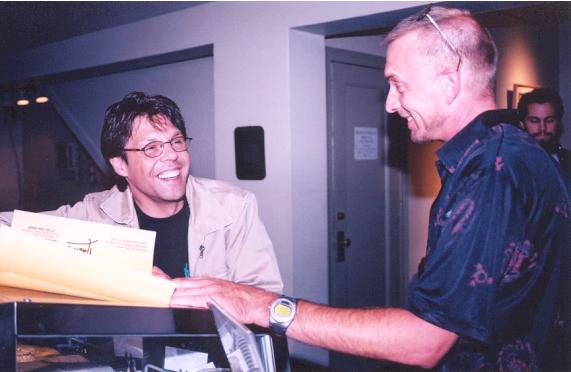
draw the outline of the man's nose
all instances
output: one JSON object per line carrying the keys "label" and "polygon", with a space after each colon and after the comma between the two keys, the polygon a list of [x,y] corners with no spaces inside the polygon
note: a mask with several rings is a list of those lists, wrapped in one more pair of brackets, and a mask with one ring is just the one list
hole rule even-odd
{"label": "man's nose", "polygon": [[178,156],[178,152],[174,150],[171,143],[169,142],[165,142],[167,143],[163,143],[163,152],[161,155],[162,158],[171,159],[176,159]]}
{"label": "man's nose", "polygon": [[394,88],[390,87],[387,95],[385,104],[385,108],[388,113],[392,113],[397,112],[400,107],[400,103],[399,102],[395,91]]}

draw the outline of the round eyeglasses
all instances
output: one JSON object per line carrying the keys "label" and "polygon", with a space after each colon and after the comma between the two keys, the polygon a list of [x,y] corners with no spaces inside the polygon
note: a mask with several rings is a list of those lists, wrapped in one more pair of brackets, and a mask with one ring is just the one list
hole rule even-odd
{"label": "round eyeglasses", "polygon": [[123,151],[142,151],[147,157],[154,158],[159,156],[163,153],[165,144],[169,144],[173,150],[177,152],[181,152],[187,150],[189,144],[192,139],[193,138],[180,136],[181,137],[176,137],[169,141],[164,142],[160,141],[154,141],[149,143],[141,148],[124,148]]}

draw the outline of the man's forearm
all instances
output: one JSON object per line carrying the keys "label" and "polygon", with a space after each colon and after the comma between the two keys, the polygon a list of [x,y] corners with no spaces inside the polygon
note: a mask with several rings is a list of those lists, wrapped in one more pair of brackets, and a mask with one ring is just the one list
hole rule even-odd
{"label": "man's forearm", "polygon": [[[394,308],[348,309],[334,308],[299,300],[297,313],[286,334],[290,338],[306,343],[329,349],[361,356],[426,367],[432,367],[442,358],[457,340],[457,335],[425,321],[408,311]],[[257,288],[233,283],[218,279],[203,277],[189,279],[174,279],[178,286],[171,301],[172,307],[188,306],[206,308],[208,301],[214,301],[228,311],[241,322],[247,324],[254,323],[263,327],[269,327],[269,306],[279,295]]]}
{"label": "man's forearm", "polygon": [[[457,338],[455,334],[435,326],[423,320],[406,310],[393,308],[349,309],[327,307],[300,300],[298,304],[298,312],[295,319],[287,331],[287,336],[302,342],[329,349],[361,356],[426,367],[432,367],[442,358],[455,342]],[[261,325],[267,326],[267,321],[263,321]]]}

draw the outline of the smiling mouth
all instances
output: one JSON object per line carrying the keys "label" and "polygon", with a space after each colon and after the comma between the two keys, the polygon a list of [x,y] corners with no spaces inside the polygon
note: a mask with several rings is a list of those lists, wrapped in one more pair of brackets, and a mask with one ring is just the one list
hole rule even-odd
{"label": "smiling mouth", "polygon": [[405,117],[406,121],[407,121],[407,125],[409,128],[414,127],[416,126],[416,122],[415,122],[413,117],[411,116],[413,115],[409,115]]}
{"label": "smiling mouth", "polygon": [[160,179],[171,179],[176,177],[180,175],[180,170],[169,170],[159,174],[158,177]]}
{"label": "smiling mouth", "polygon": [[400,111],[399,109],[398,114],[399,116],[407,121],[412,119],[412,116],[408,111],[404,110]]}

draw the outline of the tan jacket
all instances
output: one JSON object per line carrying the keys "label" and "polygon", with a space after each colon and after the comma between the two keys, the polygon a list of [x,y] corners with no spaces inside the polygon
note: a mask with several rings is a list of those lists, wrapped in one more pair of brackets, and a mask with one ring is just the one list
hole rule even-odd
{"label": "tan jacket", "polygon": [[[189,265],[191,276],[205,275],[259,287],[270,291],[282,293],[283,286],[272,243],[258,214],[257,202],[253,194],[223,181],[200,178],[190,176],[187,185],[186,196],[191,210],[189,225],[188,247]],[[83,200],[72,206],[67,205],[46,213],[64,217],[135,228],[139,228],[132,195],[128,187],[123,193],[115,187],[105,191],[87,194]],[[0,213],[0,224],[11,224],[12,212]]]}

